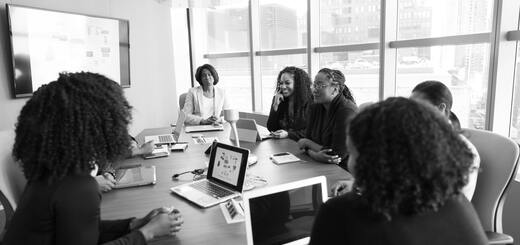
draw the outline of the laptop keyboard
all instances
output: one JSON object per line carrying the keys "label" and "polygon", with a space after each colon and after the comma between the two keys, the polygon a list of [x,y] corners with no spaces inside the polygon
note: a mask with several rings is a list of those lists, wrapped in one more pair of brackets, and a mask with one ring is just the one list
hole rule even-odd
{"label": "laptop keyboard", "polygon": [[218,199],[226,197],[235,193],[228,190],[211,183],[212,182],[206,181],[199,181],[201,182],[196,182],[190,185],[191,187],[196,189],[213,197]]}
{"label": "laptop keyboard", "polygon": [[162,143],[168,143],[173,142],[172,136],[170,135],[159,135],[158,138],[159,138],[159,142]]}

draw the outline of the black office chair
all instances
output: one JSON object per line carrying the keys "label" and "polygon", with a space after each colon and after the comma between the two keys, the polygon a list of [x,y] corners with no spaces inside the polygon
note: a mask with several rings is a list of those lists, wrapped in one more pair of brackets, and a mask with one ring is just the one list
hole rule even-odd
{"label": "black office chair", "polygon": [[513,237],[503,233],[502,222],[502,213],[508,189],[515,176],[517,169],[520,152],[519,146],[512,140],[508,138],[488,131],[469,129],[463,129],[464,134],[476,147],[481,159],[480,167],[481,171],[478,176],[477,183],[474,195],[471,201],[479,217],[488,238],[489,244],[513,244]]}

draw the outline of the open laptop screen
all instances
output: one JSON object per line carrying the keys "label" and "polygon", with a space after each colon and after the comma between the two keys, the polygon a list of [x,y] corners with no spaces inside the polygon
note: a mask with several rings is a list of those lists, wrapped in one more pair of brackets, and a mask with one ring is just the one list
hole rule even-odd
{"label": "open laptop screen", "polygon": [[295,188],[254,197],[247,199],[247,203],[249,213],[247,219],[250,226],[249,237],[252,233],[252,243],[247,243],[257,245],[262,244],[304,244],[308,243],[315,217],[324,199],[322,183],[314,183],[314,184],[302,186]]}
{"label": "open laptop screen", "polygon": [[246,149],[236,147],[220,143],[216,143],[215,149],[211,151],[210,162],[208,168],[208,179],[216,182],[234,190],[241,192],[242,190],[246,170],[249,151]]}

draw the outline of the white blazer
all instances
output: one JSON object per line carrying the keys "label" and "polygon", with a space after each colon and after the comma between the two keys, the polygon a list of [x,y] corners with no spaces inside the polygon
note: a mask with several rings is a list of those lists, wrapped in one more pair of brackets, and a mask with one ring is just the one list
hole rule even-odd
{"label": "white blazer", "polygon": [[[198,86],[189,89],[186,97],[184,106],[183,111],[186,115],[185,124],[192,125],[199,125],[201,120],[206,119],[201,117],[202,113],[201,112],[202,105],[201,105],[203,93],[203,89],[202,86]],[[214,111],[216,116],[220,116],[223,109],[230,109],[229,100],[224,89],[214,86],[214,93],[215,104]]]}

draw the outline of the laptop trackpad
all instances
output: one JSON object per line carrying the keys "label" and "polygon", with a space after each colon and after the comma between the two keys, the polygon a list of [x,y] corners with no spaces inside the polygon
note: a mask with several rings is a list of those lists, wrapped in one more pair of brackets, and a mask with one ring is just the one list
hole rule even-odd
{"label": "laptop trackpad", "polygon": [[183,195],[185,198],[193,201],[197,203],[208,203],[217,201],[217,199],[201,192],[189,186],[182,186],[184,187],[174,188],[176,192]]}

